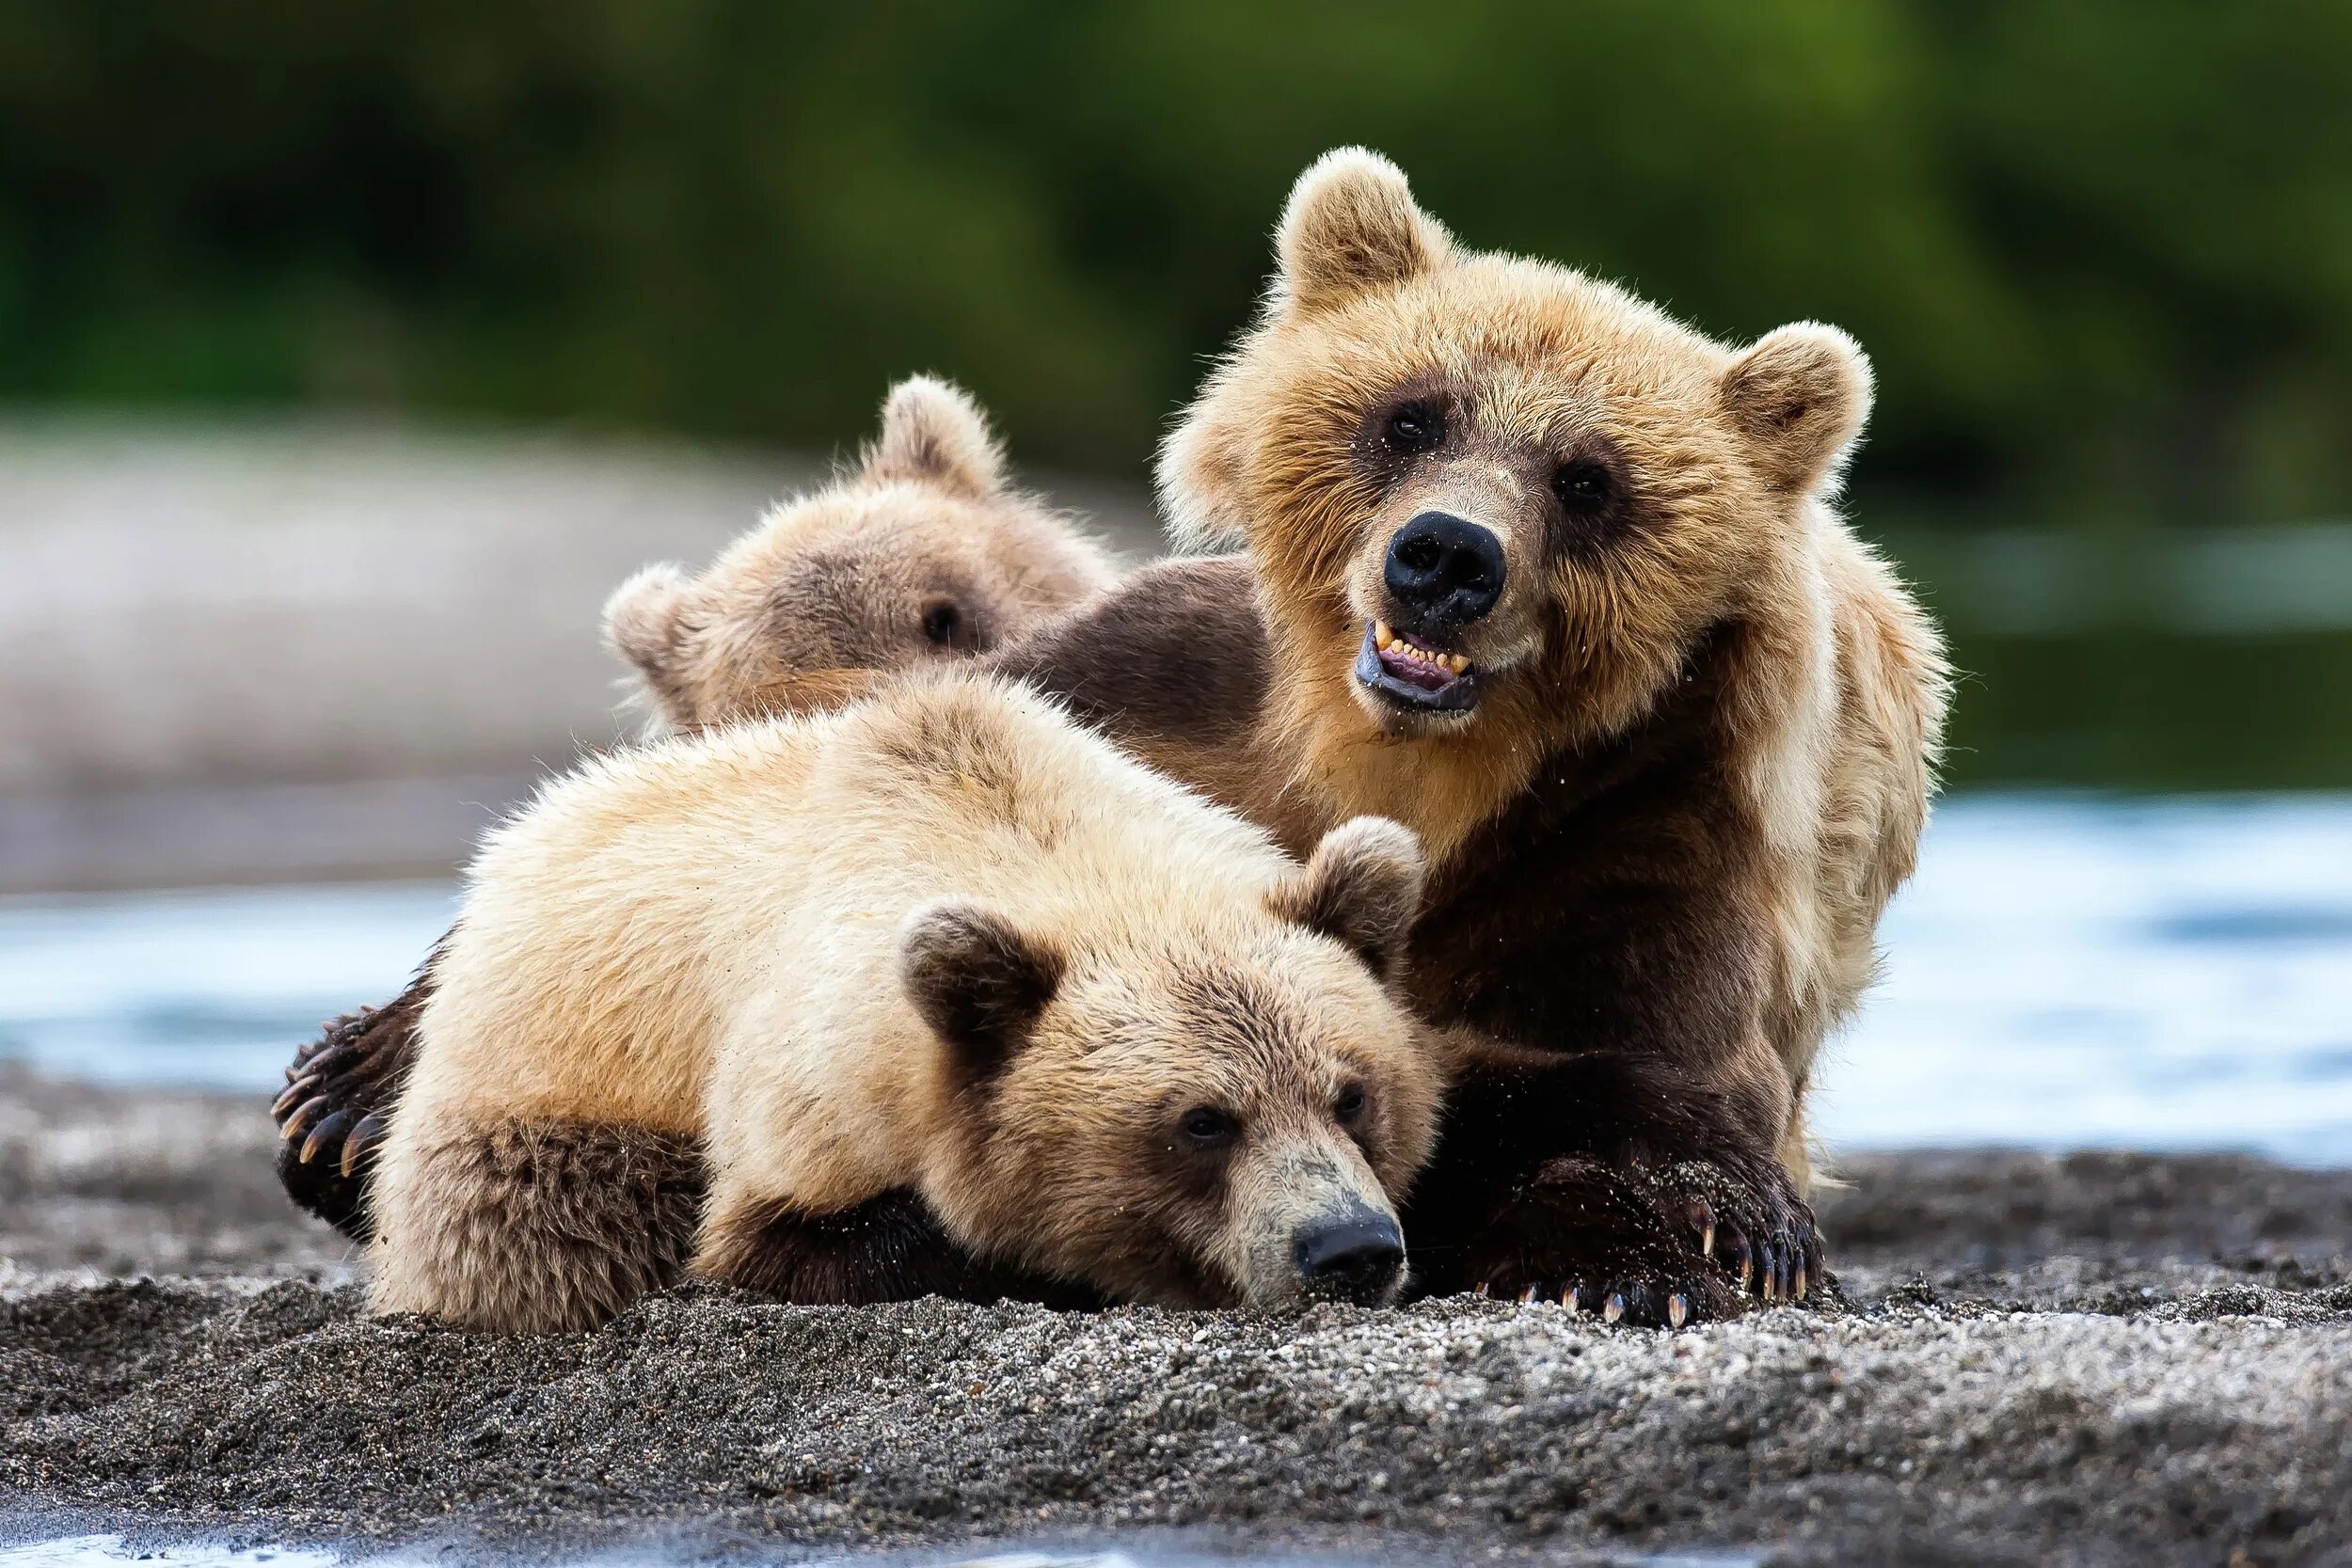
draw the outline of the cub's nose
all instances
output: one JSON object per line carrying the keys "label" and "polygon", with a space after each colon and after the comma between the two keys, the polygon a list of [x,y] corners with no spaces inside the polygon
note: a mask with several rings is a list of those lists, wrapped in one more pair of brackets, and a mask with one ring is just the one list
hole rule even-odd
{"label": "cub's nose", "polygon": [[1421,624],[1412,629],[1438,635],[1485,617],[1500,599],[1507,570],[1501,540],[1486,529],[1443,512],[1424,512],[1412,518],[1393,535],[1385,562],[1384,579],[1404,618],[1416,617]]}
{"label": "cub's nose", "polygon": [[1394,1221],[1364,1210],[1333,1219],[1308,1223],[1294,1235],[1294,1253],[1305,1293],[1371,1305],[1384,1301],[1394,1289],[1404,1266],[1405,1250],[1401,1234]]}

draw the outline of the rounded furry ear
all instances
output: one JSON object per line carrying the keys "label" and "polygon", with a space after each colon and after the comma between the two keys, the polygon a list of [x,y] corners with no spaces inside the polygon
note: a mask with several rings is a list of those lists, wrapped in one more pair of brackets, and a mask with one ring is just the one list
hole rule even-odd
{"label": "rounded furry ear", "polygon": [[1736,356],[1721,385],[1724,404],[1735,425],[1752,441],[1761,471],[1778,487],[1804,492],[1832,486],[1862,432],[1872,402],[1873,378],[1869,361],[1854,340],[1839,328],[1818,323],[1799,323],[1773,330]]}
{"label": "rounded furry ear", "polygon": [[1238,432],[1214,420],[1213,411],[1224,404],[1213,381],[1163,440],[1155,467],[1155,489],[1168,533],[1180,549],[1203,550],[1245,542],[1248,519],[1242,477],[1246,445]]}
{"label": "rounded furry ear", "polygon": [[1443,227],[1417,207],[1403,171],[1383,156],[1359,147],[1345,147],[1325,153],[1300,176],[1291,194],[1278,230],[1279,298],[1307,310],[1338,302],[1364,290],[1399,282],[1445,263],[1453,245]]}
{"label": "rounded furry ear", "polygon": [[666,562],[644,567],[624,582],[607,600],[603,613],[604,639],[611,652],[644,673],[659,689],[671,678],[676,667],[685,626],[685,610],[691,595],[692,582],[679,566]]}
{"label": "rounded furry ear", "polygon": [[1334,939],[1360,956],[1377,976],[1389,981],[1401,973],[1412,927],[1421,911],[1425,876],[1424,855],[1418,835],[1392,819],[1365,816],[1345,822],[1324,835],[1305,868],[1275,895],[1275,912]]}
{"label": "rounded furry ear", "polygon": [[974,902],[946,901],[918,908],[908,915],[900,931],[900,975],[917,1010],[971,1080],[984,1083],[1010,1061],[1057,990],[1064,969],[1062,956],[1019,930],[1000,912]]}
{"label": "rounded furry ear", "polygon": [[922,374],[906,378],[892,388],[884,403],[880,434],[864,453],[861,474],[870,482],[906,481],[930,483],[977,499],[1001,492],[1006,483],[1004,456],[978,404],[966,392],[947,382]]}

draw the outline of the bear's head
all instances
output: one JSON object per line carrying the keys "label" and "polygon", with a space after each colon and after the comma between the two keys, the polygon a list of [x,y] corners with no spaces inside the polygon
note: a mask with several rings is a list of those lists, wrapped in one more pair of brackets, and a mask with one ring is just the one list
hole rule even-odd
{"label": "bear's head", "polygon": [[1123,1300],[1178,1306],[1281,1307],[1314,1297],[1385,1303],[1403,1288],[1406,1258],[1394,1206],[1430,1152],[1443,1074],[1437,1045],[1392,991],[1423,879],[1417,840],[1394,822],[1365,816],[1330,832],[1307,864],[1236,899],[1208,894],[1221,879],[1198,876],[1192,917],[1174,919],[1151,898],[1054,935],[1023,928],[995,908],[957,900],[913,912],[901,933],[901,973],[914,1005],[943,1047],[949,1162],[925,1194],[953,1233],[983,1252]]}
{"label": "bear's head", "polygon": [[853,469],[827,488],[780,504],[698,577],[667,563],[644,569],[614,593],[604,610],[607,645],[636,671],[646,694],[670,726],[685,733],[743,719],[833,705],[861,690],[880,673],[973,655],[1020,634],[1044,617],[1108,586],[1113,574],[1102,552],[1036,499],[1012,487],[983,414],[963,391],[938,380],[916,376],[897,385],[884,404],[881,433]]}
{"label": "bear's head", "polygon": [[1278,232],[1279,269],[1258,320],[1237,341],[1164,448],[1157,476],[1163,503],[1181,537],[1242,541],[1253,556],[1285,676],[1311,687],[1321,710],[1363,711],[1389,737],[1566,745],[1615,732],[1647,712],[1709,631],[1757,605],[1805,594],[1806,537],[1863,426],[1872,394],[1868,362],[1847,334],[1824,325],[1790,325],[1741,348],[1716,343],[1613,286],[1544,261],[1465,249],[1416,204],[1398,168],[1369,151],[1346,148],[1321,158],[1296,183]]}

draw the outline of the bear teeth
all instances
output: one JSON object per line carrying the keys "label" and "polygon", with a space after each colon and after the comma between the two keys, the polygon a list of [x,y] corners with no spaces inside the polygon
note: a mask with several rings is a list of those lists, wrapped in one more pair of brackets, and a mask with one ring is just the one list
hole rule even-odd
{"label": "bear teeth", "polygon": [[1382,652],[1434,670],[1441,670],[1458,676],[1468,672],[1471,661],[1464,657],[1422,648],[1406,640],[1383,621],[1375,620],[1375,645]]}

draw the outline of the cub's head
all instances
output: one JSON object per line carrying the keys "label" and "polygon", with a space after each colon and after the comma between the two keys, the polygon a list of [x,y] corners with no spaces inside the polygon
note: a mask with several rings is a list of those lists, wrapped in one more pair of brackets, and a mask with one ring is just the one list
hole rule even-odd
{"label": "cub's head", "polygon": [[1815,502],[1832,492],[1871,401],[1868,363],[1849,336],[1819,324],[1786,326],[1741,349],[1712,341],[1614,287],[1554,264],[1463,248],[1414,202],[1402,173],[1375,153],[1349,148],[1322,158],[1297,182],[1279,230],[1279,268],[1259,320],[1236,343],[1162,451],[1161,499],[1181,533],[1247,543],[1264,586],[1285,670],[1336,696],[1341,684],[1386,731],[1406,736],[1456,736],[1505,721],[1514,736],[1585,737],[1630,723],[1676,677],[1699,639],[1763,596],[1805,592],[1796,578]]}
{"label": "cub's head", "polygon": [[966,394],[942,381],[914,376],[895,387],[884,405],[881,433],[853,470],[824,490],[782,503],[697,578],[667,563],[644,569],[616,591],[604,610],[607,644],[632,668],[669,725],[687,732],[737,720],[832,706],[864,689],[876,673],[965,657],[1017,636],[1042,618],[1108,585],[1111,569],[1098,549],[1034,498],[1012,488],[984,417]]}
{"label": "cub's head", "polygon": [[1048,939],[983,906],[947,902],[915,911],[903,932],[902,972],[912,998],[943,1047],[949,1173],[927,1193],[950,1229],[984,1251],[1127,1300],[1171,1305],[1282,1307],[1314,1297],[1385,1303],[1403,1287],[1406,1259],[1394,1204],[1428,1155],[1442,1081],[1436,1050],[1391,991],[1422,883],[1421,849],[1409,832],[1382,818],[1358,818],[1327,834],[1307,866],[1207,917],[1171,924],[1159,909],[1111,912],[1080,935]]}

